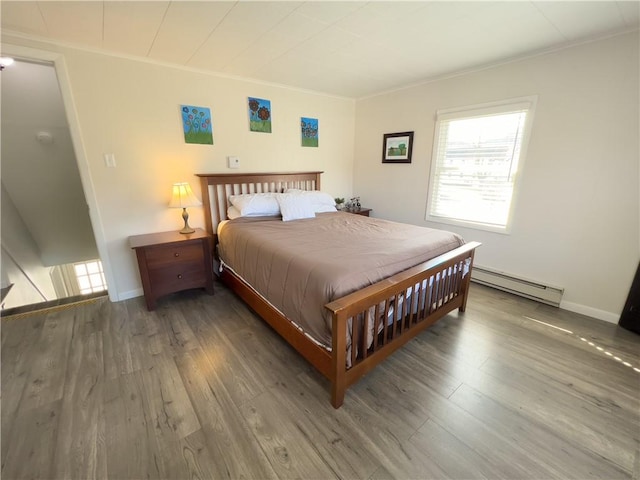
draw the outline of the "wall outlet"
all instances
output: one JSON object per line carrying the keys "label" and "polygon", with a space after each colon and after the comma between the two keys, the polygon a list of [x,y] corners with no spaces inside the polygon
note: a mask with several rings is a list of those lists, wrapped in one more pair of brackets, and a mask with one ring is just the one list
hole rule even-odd
{"label": "wall outlet", "polygon": [[229,156],[227,157],[228,163],[228,168],[234,169],[238,169],[240,166],[240,162],[239,157],[235,156]]}

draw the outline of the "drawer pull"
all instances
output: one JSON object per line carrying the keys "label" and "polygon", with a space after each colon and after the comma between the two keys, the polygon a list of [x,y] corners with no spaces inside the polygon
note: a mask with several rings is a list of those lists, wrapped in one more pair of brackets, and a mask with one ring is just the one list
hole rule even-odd
{"label": "drawer pull", "polygon": [[179,257],[180,256],[179,252],[175,252],[174,255],[175,257]]}
{"label": "drawer pull", "polygon": [[182,279],[183,278],[182,274],[178,274],[177,277],[178,279]]}

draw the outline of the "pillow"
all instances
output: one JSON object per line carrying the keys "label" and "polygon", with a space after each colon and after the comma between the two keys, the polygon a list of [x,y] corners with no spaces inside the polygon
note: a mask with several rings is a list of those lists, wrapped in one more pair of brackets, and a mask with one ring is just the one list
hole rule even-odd
{"label": "pillow", "polygon": [[337,212],[337,208],[335,206],[321,205],[320,206],[316,206],[314,207],[315,213]]}
{"label": "pillow", "polygon": [[227,218],[230,220],[241,217],[242,216],[240,211],[237,207],[231,206],[227,209]]}
{"label": "pillow", "polygon": [[275,193],[256,193],[254,194],[249,194],[231,195],[229,198],[231,205],[239,210],[241,216],[275,216],[280,214],[280,208]]}
{"label": "pillow", "polygon": [[318,191],[308,191],[296,189],[286,189],[285,194],[292,193],[305,197],[305,200],[311,202],[315,213],[333,212],[337,211],[334,198],[326,192]]}
{"label": "pillow", "polygon": [[300,193],[286,193],[278,196],[277,201],[279,204],[283,221],[288,221],[315,217],[315,211],[312,203],[308,197]]}

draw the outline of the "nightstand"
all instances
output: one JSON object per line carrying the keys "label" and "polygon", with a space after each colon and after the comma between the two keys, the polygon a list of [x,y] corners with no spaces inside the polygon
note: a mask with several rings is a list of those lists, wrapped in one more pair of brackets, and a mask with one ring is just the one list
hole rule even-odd
{"label": "nightstand", "polygon": [[364,216],[369,217],[372,210],[373,209],[361,207],[360,209],[348,209],[342,210],[345,212]]}
{"label": "nightstand", "polygon": [[157,298],[167,294],[193,288],[204,288],[208,294],[213,294],[213,269],[210,243],[212,238],[202,229],[197,229],[193,234],[182,234],[177,231],[164,232],[133,236],[129,237],[129,244],[136,252],[146,303],[149,310],[155,310]]}

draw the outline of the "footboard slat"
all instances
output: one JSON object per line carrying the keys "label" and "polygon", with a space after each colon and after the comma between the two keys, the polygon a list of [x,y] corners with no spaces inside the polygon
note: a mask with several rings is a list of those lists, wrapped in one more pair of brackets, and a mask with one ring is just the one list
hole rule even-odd
{"label": "footboard slat", "polygon": [[352,338],[351,344],[352,348],[351,349],[351,365],[355,364],[356,360],[356,355],[358,351],[359,344],[358,339],[360,331],[359,324],[359,316],[357,315],[351,319],[352,321],[352,333],[351,340]]}
{"label": "footboard slat", "polygon": [[343,400],[346,388],[393,352],[427,327],[456,308],[464,311],[474,252],[479,243],[471,242],[433,260],[407,270],[359,291],[327,304],[326,308],[331,311],[334,337],[333,345],[338,346],[337,337],[348,335],[347,325],[351,324],[353,329],[351,347],[347,353],[349,360],[348,364],[333,363],[336,369],[332,389],[333,407],[339,407]]}
{"label": "footboard slat", "polygon": [[[394,298],[394,313],[393,317],[395,326],[394,336],[401,334],[401,329],[402,321],[396,318],[401,314],[402,310],[401,299],[401,294],[396,294]],[[402,296],[403,298],[405,294],[403,292]]]}
{"label": "footboard slat", "polygon": [[427,291],[427,295],[425,295],[425,300],[423,305],[420,311],[419,320],[423,319],[426,313],[426,310],[431,308],[431,305],[433,301],[434,295],[434,291],[437,291],[437,282],[438,278],[437,275],[433,277],[433,282],[427,281],[427,285],[426,287]]}
{"label": "footboard slat", "polygon": [[442,305],[444,304],[445,291],[446,287],[446,281],[445,270],[440,271],[440,281],[438,294],[436,298],[436,302],[431,313],[436,310]]}
{"label": "footboard slat", "polygon": [[453,288],[452,286],[453,291],[455,291],[459,288],[460,276],[460,269],[456,268],[454,272],[453,279]]}
{"label": "footboard slat", "polygon": [[450,290],[451,278],[450,276],[452,271],[452,267],[450,267],[446,269],[446,273],[444,286],[443,293],[444,293],[443,298],[443,304],[449,301],[450,297]]}
{"label": "footboard slat", "polygon": [[[381,319],[379,309],[379,304],[376,304],[374,310],[375,327],[374,332],[379,332],[380,330]],[[373,341],[374,343],[373,350],[374,352],[378,345],[378,337],[377,333],[374,337]]]}
{"label": "footboard slat", "polygon": [[[421,282],[414,285],[414,287],[413,292],[415,296],[412,298],[410,298],[410,305],[413,305],[414,299],[414,298],[418,300],[418,303],[421,296],[422,286]],[[413,326],[413,325],[416,320],[414,317],[415,316],[414,312],[414,308],[410,308],[409,321],[408,320],[409,326],[409,327]],[[417,308],[416,311],[417,313]]]}
{"label": "footboard slat", "polygon": [[[368,355],[368,349],[366,345],[367,338],[366,334],[362,336],[361,345],[358,347],[362,350],[363,359],[366,359]],[[364,326],[363,331],[368,333],[369,329],[369,319],[370,321],[369,315],[364,315],[363,313],[364,321]]]}
{"label": "footboard slat", "polygon": [[[403,303],[402,308],[401,319],[402,319],[401,323],[402,325],[401,332],[404,332],[409,328],[410,324],[408,321],[409,320],[407,312],[407,306],[410,302],[410,297],[408,300],[405,296],[405,300]],[[411,309],[408,310],[411,311]]]}
{"label": "footboard slat", "polygon": [[384,313],[382,317],[382,321],[384,322],[384,334],[383,339],[384,337],[383,344],[390,338],[390,326],[389,322],[385,321],[385,319],[388,319],[389,313],[389,301],[385,301],[385,304]]}

